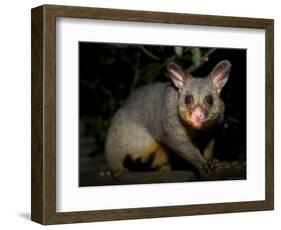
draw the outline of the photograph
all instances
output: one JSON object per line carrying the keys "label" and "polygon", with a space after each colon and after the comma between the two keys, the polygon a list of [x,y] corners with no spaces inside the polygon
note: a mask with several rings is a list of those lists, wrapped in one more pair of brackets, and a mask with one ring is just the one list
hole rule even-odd
{"label": "photograph", "polygon": [[228,180],[246,180],[246,161],[247,157],[246,148],[246,109],[247,50],[234,48],[173,46],[162,45],[103,43],[80,41],[78,45],[79,57],[79,137],[79,186],[92,186],[138,184]]}
{"label": "photograph", "polygon": [[183,13],[57,5],[41,5],[31,10],[31,115],[32,146],[31,157],[31,220],[43,225],[199,215],[274,210],[274,19],[265,18]]}

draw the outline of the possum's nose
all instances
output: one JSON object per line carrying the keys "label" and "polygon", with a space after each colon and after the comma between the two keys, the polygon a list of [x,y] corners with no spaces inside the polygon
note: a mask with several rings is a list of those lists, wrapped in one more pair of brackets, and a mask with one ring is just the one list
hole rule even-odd
{"label": "possum's nose", "polygon": [[192,113],[192,119],[194,122],[198,122],[202,121],[205,117],[205,115],[201,107],[199,107],[199,106],[195,108]]}

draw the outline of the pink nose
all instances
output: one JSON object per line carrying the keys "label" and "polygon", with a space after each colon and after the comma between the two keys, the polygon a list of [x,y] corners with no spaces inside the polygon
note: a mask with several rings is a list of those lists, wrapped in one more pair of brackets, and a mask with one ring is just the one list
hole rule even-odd
{"label": "pink nose", "polygon": [[198,122],[204,119],[205,116],[203,111],[202,111],[201,107],[196,107],[192,113],[192,119],[197,122]]}

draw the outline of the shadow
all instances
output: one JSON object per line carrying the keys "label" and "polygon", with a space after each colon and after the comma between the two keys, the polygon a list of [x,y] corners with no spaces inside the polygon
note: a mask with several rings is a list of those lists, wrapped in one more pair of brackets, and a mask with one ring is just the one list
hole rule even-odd
{"label": "shadow", "polygon": [[17,214],[19,215],[17,216],[19,216],[24,219],[27,220],[31,220],[31,214],[29,213],[21,212]]}

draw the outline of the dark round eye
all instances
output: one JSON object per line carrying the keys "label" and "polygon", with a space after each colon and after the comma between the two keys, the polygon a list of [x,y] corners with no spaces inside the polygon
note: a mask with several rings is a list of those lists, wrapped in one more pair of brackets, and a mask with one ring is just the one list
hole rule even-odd
{"label": "dark round eye", "polygon": [[186,94],[185,100],[185,104],[188,105],[192,104],[193,102],[193,96],[189,94],[187,96]]}
{"label": "dark round eye", "polygon": [[207,95],[204,100],[206,104],[210,106],[213,105],[213,99],[212,95]]}

